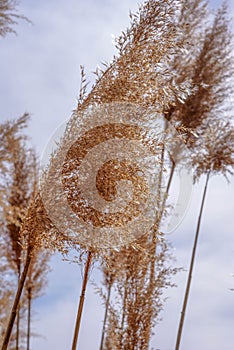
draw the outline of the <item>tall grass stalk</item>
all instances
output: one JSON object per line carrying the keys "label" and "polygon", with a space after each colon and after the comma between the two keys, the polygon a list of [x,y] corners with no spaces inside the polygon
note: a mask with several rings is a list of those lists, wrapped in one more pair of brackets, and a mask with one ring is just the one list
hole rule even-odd
{"label": "tall grass stalk", "polygon": [[72,350],[76,350],[77,348],[77,344],[79,335],[79,331],[80,327],[82,314],[85,296],[88,279],[88,276],[91,264],[92,258],[92,252],[91,249],[88,253],[85,269],[83,281],[79,304],[78,308],[76,321],[74,333],[72,346]]}
{"label": "tall grass stalk", "polygon": [[[19,350],[19,342],[20,326],[20,302],[18,308],[17,312],[16,327],[16,350]],[[19,264],[18,279],[18,283],[19,285],[20,277],[20,267],[21,267]]]}
{"label": "tall grass stalk", "polygon": [[197,247],[198,240],[200,231],[201,220],[203,212],[204,206],[207,190],[210,174],[210,172],[208,172],[206,177],[206,181],[203,193],[203,195],[198,218],[196,232],[194,240],[193,248],[191,258],[188,277],[187,282],[184,298],[182,310],[180,320],[177,336],[176,345],[175,350],[179,350],[181,341],[182,334],[184,323],[185,315],[188,302],[189,295],[191,284],[194,265]]}
{"label": "tall grass stalk", "polygon": [[10,339],[10,338],[15,320],[17,313],[18,308],[25,281],[27,276],[31,260],[31,250],[32,249],[28,248],[27,253],[24,269],[21,275],[18,286],[14,301],[12,308],[7,326],[7,328],[4,337],[3,343],[1,349],[2,350],[7,350]]}
{"label": "tall grass stalk", "polygon": [[30,350],[30,343],[31,327],[31,310],[32,294],[32,289],[30,286],[27,291],[27,299],[28,303],[27,308],[27,350]]}

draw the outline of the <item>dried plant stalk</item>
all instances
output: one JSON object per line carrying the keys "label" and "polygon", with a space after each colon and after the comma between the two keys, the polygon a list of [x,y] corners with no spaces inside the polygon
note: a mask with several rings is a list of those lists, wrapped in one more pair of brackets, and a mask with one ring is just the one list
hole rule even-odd
{"label": "dried plant stalk", "polygon": [[77,345],[79,334],[80,327],[82,314],[85,296],[87,285],[88,280],[88,276],[91,264],[92,258],[92,253],[90,250],[88,253],[87,260],[85,266],[84,276],[83,281],[81,294],[78,309],[77,316],[74,333],[72,346],[72,350],[76,350],[77,349]]}
{"label": "dried plant stalk", "polygon": [[212,174],[223,174],[227,179],[227,175],[233,173],[234,163],[234,127],[228,123],[220,121],[214,122],[213,121],[206,127],[206,131],[200,135],[200,139],[197,142],[197,149],[193,159],[195,170],[195,182],[199,179],[202,174],[206,174],[206,179],[199,213],[193,246],[185,292],[180,320],[178,330],[175,349],[179,350],[181,342],[182,334],[189,295],[197,248],[200,231],[202,214],[203,214],[205,200],[209,181]]}

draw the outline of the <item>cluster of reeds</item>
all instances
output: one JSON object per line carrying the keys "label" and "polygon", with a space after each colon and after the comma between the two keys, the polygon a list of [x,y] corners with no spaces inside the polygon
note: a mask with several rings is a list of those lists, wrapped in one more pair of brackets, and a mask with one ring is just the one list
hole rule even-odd
{"label": "cluster of reeds", "polygon": [[[13,290],[19,287],[20,281],[26,258],[25,253],[27,249],[28,241],[27,236],[22,234],[21,227],[25,217],[26,211],[35,191],[37,179],[37,170],[36,157],[34,151],[27,146],[27,139],[22,132],[27,125],[29,115],[25,114],[22,117],[15,121],[3,123],[0,127],[1,142],[0,147],[1,159],[0,163],[1,173],[0,183],[1,225],[1,273],[2,281],[0,289],[1,310],[0,325],[0,337],[2,338],[6,331],[7,321],[9,314],[9,306],[13,300]],[[16,320],[14,329],[10,339],[10,348],[21,349],[24,343],[29,350],[30,349],[31,305],[31,301],[40,295],[45,285],[45,277],[48,270],[48,264],[49,252],[39,251],[33,255],[26,279],[25,289],[20,302],[15,312]]]}
{"label": "cluster of reeds", "polygon": [[[72,350],[76,350],[89,272],[92,261],[99,261],[103,270],[105,291],[98,289],[104,300],[105,312],[99,350],[109,349],[124,350],[149,349],[154,327],[163,307],[162,290],[173,285],[171,278],[178,270],[171,266],[171,256],[169,246],[159,227],[170,211],[167,205],[167,198],[170,193],[172,180],[179,163],[193,166],[195,182],[205,173],[207,177],[196,232],[186,290],[175,349],[179,350],[190,286],[207,186],[210,175],[220,173],[226,175],[231,172],[234,164],[233,153],[233,127],[230,121],[231,113],[227,99],[233,91],[230,76],[233,72],[231,37],[226,4],[222,5],[214,15],[210,13],[206,0],[148,0],[143,3],[136,14],[130,14],[131,26],[116,39],[117,54],[110,63],[96,71],[97,78],[91,90],[87,92],[87,83],[83,67],[81,71],[81,86],[78,104],[42,177],[40,190],[34,188],[20,222],[9,223],[17,227],[17,237],[13,239],[13,260],[18,272],[18,288],[1,349],[6,350],[10,339],[24,285],[27,291],[29,310],[36,271],[35,260],[43,248],[64,253],[75,247],[86,258],[83,282],[72,345]],[[153,220],[148,228],[148,219],[140,215],[150,193],[144,178],[145,165],[136,161],[139,143],[155,156],[158,164],[151,173],[155,178]],[[6,127],[3,131],[4,148],[0,148],[0,162],[6,164],[2,157],[11,157],[6,145],[9,131]],[[123,187],[122,193],[117,187],[119,181],[132,182],[132,188]],[[88,158],[94,148],[106,142],[106,146],[93,157]],[[187,144],[191,156],[185,156],[179,143]],[[163,128],[159,136],[157,130],[159,118],[163,118]],[[125,155],[120,155],[119,145],[127,151]],[[125,202],[117,201],[119,193],[123,195]],[[12,292],[10,286],[3,291],[7,295]],[[170,125],[178,132],[170,135]],[[13,198],[9,197],[15,207],[20,208]],[[97,197],[95,209],[90,203]],[[125,145],[126,139],[131,141],[129,148]],[[23,159],[19,176],[23,175]],[[11,237],[16,234],[8,227]],[[142,220],[136,225],[135,217]],[[152,133],[145,133],[146,126]],[[127,205],[120,207],[129,199]],[[24,257],[20,259],[21,249]]]}

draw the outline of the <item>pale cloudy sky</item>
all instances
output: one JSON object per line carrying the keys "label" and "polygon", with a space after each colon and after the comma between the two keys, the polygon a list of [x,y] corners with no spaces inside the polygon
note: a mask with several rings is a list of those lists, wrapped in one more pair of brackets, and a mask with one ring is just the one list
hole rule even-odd
{"label": "pale cloudy sky", "polygon": [[[40,154],[56,127],[67,119],[76,105],[80,79],[79,66],[84,64],[89,74],[100,62],[111,59],[114,52],[111,34],[117,35],[128,25],[128,10],[137,10],[137,0],[49,0],[45,1],[21,0],[20,11],[32,20],[33,26],[21,21],[17,28],[18,36],[10,35],[0,41],[0,92],[1,110],[0,121],[16,117],[27,111],[32,114],[29,131],[33,143]],[[223,178],[212,178],[209,186],[197,258],[183,336],[181,350],[232,350],[234,342],[234,293],[229,290],[234,287],[234,257],[233,220],[234,180],[228,185]],[[49,283],[46,294],[34,303],[34,330],[43,336],[32,341],[32,350],[68,350],[71,346],[71,339],[79,296],[81,280],[80,267],[61,261],[61,257],[57,256],[52,259],[53,270],[49,276]],[[151,344],[154,349],[167,350],[174,349],[185,284],[186,272],[181,272],[175,279],[178,287],[165,292],[166,301],[164,310],[161,315],[163,320],[155,329],[155,335]],[[179,228],[167,238],[174,244],[174,254],[177,259],[177,266],[188,267],[196,219],[201,198],[202,183],[194,189],[189,209],[185,218]],[[85,315],[82,321],[81,334],[79,345],[79,350],[96,350],[99,345],[103,314],[100,298],[94,294],[92,285],[89,286],[85,306]],[[99,270],[94,270],[91,279],[100,280]],[[230,9],[234,14],[234,3],[230,0]],[[212,3],[216,5],[221,2],[216,0]]]}

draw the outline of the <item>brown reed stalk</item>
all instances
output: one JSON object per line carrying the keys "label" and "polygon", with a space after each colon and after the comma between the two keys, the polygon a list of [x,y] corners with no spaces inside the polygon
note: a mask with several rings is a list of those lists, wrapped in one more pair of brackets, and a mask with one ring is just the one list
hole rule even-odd
{"label": "brown reed stalk", "polygon": [[28,272],[31,260],[31,252],[32,252],[30,247],[28,247],[26,257],[24,268],[20,278],[18,286],[13,305],[11,311],[6,331],[5,333],[1,350],[7,350],[9,342],[13,327],[14,323],[17,313],[18,307],[23,289],[24,285]]}
{"label": "brown reed stalk", "polygon": [[48,272],[49,272],[49,268],[48,264],[50,255],[49,251],[39,250],[41,251],[34,251],[32,257],[25,284],[25,296],[27,303],[27,332],[26,330],[27,338],[27,350],[31,349],[30,348],[31,330],[31,315],[32,303],[34,299],[40,296],[47,283],[46,277]]}
{"label": "brown reed stalk", "polygon": [[198,218],[196,232],[195,234],[193,246],[188,276],[186,287],[181,315],[179,325],[176,342],[175,350],[179,350],[180,346],[183,328],[184,324],[184,320],[187,306],[191,284],[193,271],[197,247],[200,230],[201,220],[203,212],[206,195],[207,191],[210,174],[210,172],[208,172],[204,188],[203,193],[200,209]]}
{"label": "brown reed stalk", "polygon": [[32,289],[30,286],[27,290],[27,299],[28,303],[27,308],[27,342],[26,349],[29,350],[30,350],[30,343],[31,327],[31,310],[32,294]]}
{"label": "brown reed stalk", "polygon": [[93,254],[91,250],[89,250],[85,266],[84,275],[83,280],[82,287],[79,304],[78,308],[76,321],[73,338],[72,346],[72,350],[76,350],[77,349],[77,345],[79,334],[80,327],[83,308],[86,290],[87,286],[88,278],[89,271],[91,266],[92,256]]}
{"label": "brown reed stalk", "polygon": [[[3,210],[3,217],[4,239],[6,242],[5,254],[9,265],[11,269],[17,276],[18,285],[13,307],[9,318],[9,322],[7,329],[4,346],[9,342],[15,318],[16,318],[16,349],[20,347],[20,298],[23,286],[26,280],[26,274],[32,270],[29,267],[29,260],[32,260],[31,256],[33,252],[33,241],[31,232],[24,235],[21,229],[24,221],[26,212],[35,191],[37,178],[36,157],[33,151],[27,147],[25,143],[26,137],[22,133],[22,129],[27,126],[29,116],[26,113],[24,116],[15,121],[6,123],[0,126],[0,134],[2,134],[0,145],[0,166],[2,169],[3,180],[1,184],[1,189],[0,204]],[[20,276],[22,268],[24,275]],[[15,306],[17,309],[15,317]],[[25,251],[27,252],[25,258]]]}

